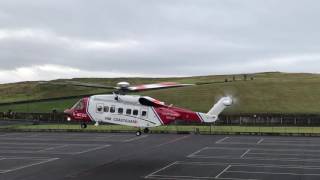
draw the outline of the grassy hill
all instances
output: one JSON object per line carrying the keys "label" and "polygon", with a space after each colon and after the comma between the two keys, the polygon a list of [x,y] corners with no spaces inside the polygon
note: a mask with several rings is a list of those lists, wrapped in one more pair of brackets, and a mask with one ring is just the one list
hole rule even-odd
{"label": "grassy hill", "polygon": [[[149,91],[140,93],[139,94],[153,97],[161,100],[167,103],[191,109],[196,111],[207,112],[217,99],[224,95],[231,95],[235,97],[236,103],[233,107],[227,110],[227,113],[263,113],[267,112],[274,113],[315,113],[320,114],[320,75],[316,74],[299,74],[271,72],[273,73],[259,73],[248,76],[248,80],[244,81],[242,75],[236,75],[236,80],[233,82],[233,75],[192,77],[176,78],[85,78],[72,79],[76,81],[114,85],[120,81],[127,81],[134,84],[150,83],[168,81],[173,81],[183,83],[197,83],[197,86]],[[0,85],[0,103],[48,98],[100,93],[108,93],[108,90],[61,85],[40,84],[36,82],[24,82],[20,83],[4,84]],[[0,106],[0,111],[6,111],[11,108],[13,111],[28,112],[48,112],[54,109],[60,111],[73,105],[79,98],[72,99],[48,101],[44,102]],[[225,78],[230,81],[224,83]],[[254,80],[249,79],[254,76]],[[59,82],[63,80],[55,80]]]}

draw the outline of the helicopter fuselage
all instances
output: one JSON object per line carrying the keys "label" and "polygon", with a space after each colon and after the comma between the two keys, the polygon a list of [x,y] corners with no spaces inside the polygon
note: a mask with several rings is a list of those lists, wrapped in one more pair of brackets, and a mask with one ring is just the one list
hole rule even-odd
{"label": "helicopter fuselage", "polygon": [[201,123],[202,122],[213,122],[217,119],[217,115],[210,115],[172,106],[165,105],[163,102],[147,96],[129,95],[94,95],[94,96],[83,98],[76,104],[72,108],[65,111],[69,120],[74,120],[84,122],[93,121],[97,123],[109,123],[143,128],[154,127],[162,125],[166,125],[178,120]]}

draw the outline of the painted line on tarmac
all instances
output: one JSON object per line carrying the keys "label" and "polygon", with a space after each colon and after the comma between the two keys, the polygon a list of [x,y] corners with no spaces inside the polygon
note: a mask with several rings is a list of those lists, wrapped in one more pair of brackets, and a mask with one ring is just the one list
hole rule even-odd
{"label": "painted line on tarmac", "polygon": [[248,154],[251,150],[252,149],[249,149],[241,155],[240,158],[244,158],[244,156]]}
{"label": "painted line on tarmac", "polygon": [[258,172],[250,171],[229,171],[227,172],[236,173],[252,174],[264,174],[271,175],[269,174],[274,175],[285,175],[300,176],[320,176],[320,174],[311,174],[297,173],[281,172],[278,173],[274,172],[260,172],[256,171]]}
{"label": "painted line on tarmac", "polygon": [[261,144],[264,140],[264,138],[261,138],[257,143],[257,144]]}
{"label": "painted line on tarmac", "polygon": [[252,145],[269,146],[290,146],[294,147],[295,146],[300,147],[300,146],[304,147],[308,146],[306,147],[320,147],[320,143],[319,145],[313,144],[307,144],[291,143],[270,143],[264,142],[261,144],[254,143],[250,143],[234,142],[220,142],[216,144],[229,145]]}
{"label": "painted line on tarmac", "polygon": [[232,160],[230,159],[237,160],[251,160],[268,161],[274,161],[291,162],[304,162],[319,163],[320,161],[320,159],[315,160],[313,159],[308,159],[290,158],[268,158],[268,159],[261,157],[253,157],[237,158],[233,156],[208,156],[197,155],[195,156],[189,157],[194,159],[198,158],[199,159],[225,159]]}
{"label": "painted line on tarmac", "polygon": [[221,143],[226,140],[230,138],[231,137],[227,137],[223,138],[215,142],[217,144]]}
{"label": "painted line on tarmac", "polygon": [[30,167],[38,165],[43,164],[54,161],[60,159],[58,158],[49,158],[51,159],[44,160],[40,162],[30,164],[23,166],[21,166],[7,170],[1,170],[0,173],[2,173],[2,174],[11,172],[19,170]]}
{"label": "painted line on tarmac", "polygon": [[218,178],[230,168],[231,168],[232,165],[229,165],[217,175],[216,174],[215,178]]}
{"label": "painted line on tarmac", "polygon": [[195,154],[198,154],[204,150],[208,149],[208,147],[203,147],[205,148],[201,148],[201,149],[194,152],[188,155],[187,158],[189,158],[195,156],[197,155]]}
{"label": "painted line on tarmac", "polygon": [[86,151],[82,151],[74,153],[73,154],[73,155],[77,155],[90,152],[93,151],[94,151],[106,148],[106,147],[110,147],[112,145],[104,145],[102,146],[93,148],[85,150]]}
{"label": "painted line on tarmac", "polygon": [[154,146],[155,147],[159,147],[170,144],[174,143],[187,138],[191,136],[190,135],[186,135],[186,136],[179,137],[167,142]]}
{"label": "painted line on tarmac", "polygon": [[[286,151],[293,152],[309,152],[320,153],[320,150],[314,150],[298,149],[271,149],[255,148],[250,148],[253,152],[254,150],[259,151],[263,151],[280,152],[288,152]],[[246,150],[249,148],[234,147],[205,147],[208,149],[222,149],[239,150]]]}
{"label": "painted line on tarmac", "polygon": [[36,152],[42,152],[51,150],[59,148],[61,148],[69,146],[68,144],[64,144],[66,145],[55,146],[43,149],[42,149]]}
{"label": "painted line on tarmac", "polygon": [[148,137],[148,135],[145,135],[136,137],[129,139],[121,141],[123,142],[132,142],[133,141],[142,139]]}
{"label": "painted line on tarmac", "polygon": [[199,162],[181,161],[176,161],[175,164],[179,164],[194,165],[205,166],[210,165],[214,166],[215,165],[230,165],[234,166],[257,167],[264,167],[281,168],[285,168],[302,169],[309,169],[314,170],[312,169],[319,170],[320,168],[320,166],[308,166],[300,165],[296,166],[290,165],[286,165],[268,164],[257,164],[243,163],[239,163],[221,162]]}
{"label": "painted line on tarmac", "polygon": [[178,161],[171,163],[162,168],[155,171],[145,177],[145,178],[149,178],[147,177],[152,176],[170,167],[176,164],[177,162]]}

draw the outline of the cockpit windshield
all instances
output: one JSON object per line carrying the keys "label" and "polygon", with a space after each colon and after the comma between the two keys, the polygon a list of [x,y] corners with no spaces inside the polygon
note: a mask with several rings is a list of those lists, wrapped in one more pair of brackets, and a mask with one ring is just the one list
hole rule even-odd
{"label": "cockpit windshield", "polygon": [[83,109],[84,105],[83,104],[83,100],[82,99],[78,101],[72,108],[72,109],[79,110]]}

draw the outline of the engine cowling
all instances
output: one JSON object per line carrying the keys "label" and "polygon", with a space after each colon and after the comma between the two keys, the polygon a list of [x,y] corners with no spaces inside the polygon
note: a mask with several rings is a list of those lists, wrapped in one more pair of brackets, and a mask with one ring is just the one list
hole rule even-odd
{"label": "engine cowling", "polygon": [[141,105],[150,106],[160,106],[165,105],[165,103],[155,99],[147,96],[144,96],[139,98],[139,102]]}

